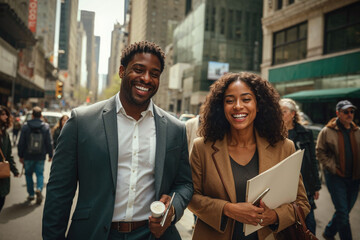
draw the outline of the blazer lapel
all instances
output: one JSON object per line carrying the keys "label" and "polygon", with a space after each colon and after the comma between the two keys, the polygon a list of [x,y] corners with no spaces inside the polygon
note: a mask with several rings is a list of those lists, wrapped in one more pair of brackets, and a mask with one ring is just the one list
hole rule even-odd
{"label": "blazer lapel", "polygon": [[260,137],[257,132],[255,130],[257,148],[258,152],[259,160],[259,173],[261,173],[273,166],[271,151],[268,150],[268,147],[270,147],[270,145],[268,141],[264,138]]}
{"label": "blazer lapel", "polygon": [[116,100],[115,96],[111,98],[110,98],[106,104],[103,110],[103,120],[108,149],[110,157],[110,163],[113,182],[114,192],[116,188],[117,169],[118,163],[118,150],[117,121],[116,104]]}
{"label": "blazer lapel", "polygon": [[212,145],[212,147],[214,151],[212,154],[212,158],[214,162],[216,168],[225,188],[231,202],[235,203],[236,201],[236,196],[235,185],[231,166],[230,159],[227,146],[227,139],[226,135],[225,135],[223,140],[217,141]]}
{"label": "blazer lapel", "polygon": [[157,111],[157,107],[154,105],[154,114],[156,133],[156,143],[155,164],[155,195],[156,199],[160,199],[160,192],[161,184],[163,176],[164,167],[166,151],[166,129],[167,121],[163,115]]}

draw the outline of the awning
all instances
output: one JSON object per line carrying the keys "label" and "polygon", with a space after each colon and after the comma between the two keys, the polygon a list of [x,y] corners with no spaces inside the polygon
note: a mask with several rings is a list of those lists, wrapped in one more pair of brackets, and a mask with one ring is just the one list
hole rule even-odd
{"label": "awning", "polygon": [[339,88],[337,89],[330,89],[314,90],[302,91],[289,94],[283,96],[283,98],[290,98],[297,101],[303,101],[301,102],[312,101],[325,101],[333,99],[346,98],[360,98],[360,88]]}

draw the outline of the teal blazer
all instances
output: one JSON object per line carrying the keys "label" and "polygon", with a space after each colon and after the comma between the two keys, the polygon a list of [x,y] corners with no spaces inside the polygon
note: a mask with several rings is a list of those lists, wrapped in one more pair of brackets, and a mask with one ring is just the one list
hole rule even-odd
{"label": "teal blazer", "polygon": [[[43,215],[43,225],[42,234],[44,240],[51,239],[97,240],[108,239],[114,208],[117,178],[118,152],[118,146],[116,104],[115,96],[109,99],[84,108],[77,108],[72,111],[71,117],[67,122],[61,132],[51,168],[50,178],[47,185],[46,198]],[[173,203],[176,213],[176,219],[160,239],[180,239],[180,236],[174,225],[182,216],[184,211],[193,195],[193,187],[188,157],[188,152],[185,126],[181,122],[154,105],[154,113],[156,132],[155,179],[155,197],[159,200],[162,194],[171,194],[177,192]],[[76,206],[67,236],[65,237],[71,209],[77,186],[79,186]]]}

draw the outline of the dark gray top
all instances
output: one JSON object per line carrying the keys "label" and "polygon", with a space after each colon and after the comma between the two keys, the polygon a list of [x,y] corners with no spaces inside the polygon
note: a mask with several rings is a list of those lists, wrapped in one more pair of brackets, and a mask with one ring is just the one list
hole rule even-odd
{"label": "dark gray top", "polygon": [[[248,180],[258,175],[259,171],[258,153],[256,149],[253,157],[248,164],[244,166],[239,164],[233,160],[230,155],[233,176],[234,178],[237,202],[245,202],[246,189],[247,181]],[[244,236],[243,227],[243,223],[235,221],[235,226],[233,234],[232,240],[258,240],[257,231],[247,236]]]}
{"label": "dark gray top", "polygon": [[337,124],[343,135],[344,141],[345,159],[345,177],[352,178],[353,166],[353,155],[350,137],[350,133],[351,129],[346,129],[342,123],[337,118]]}

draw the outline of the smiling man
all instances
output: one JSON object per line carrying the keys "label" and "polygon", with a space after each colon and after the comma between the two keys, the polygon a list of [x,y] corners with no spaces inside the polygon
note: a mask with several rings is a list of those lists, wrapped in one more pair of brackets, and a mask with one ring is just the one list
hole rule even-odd
{"label": "smiling man", "polygon": [[351,240],[352,236],[349,219],[349,214],[356,201],[359,192],[360,174],[360,129],[353,121],[356,108],[349,100],[342,100],[336,104],[336,113],[337,117],[330,120],[328,124],[321,131],[318,137],[316,149],[316,154],[318,159],[323,166],[326,183],[336,211],[325,229],[323,236],[326,239],[333,239],[338,231],[341,239]]}
{"label": "smiling man", "polygon": [[[181,217],[193,193],[193,188],[189,164],[185,125],[152,103],[151,97],[158,91],[160,76],[164,68],[164,53],[156,44],[144,41],[132,44],[123,50],[119,74],[122,80],[120,92],[110,99],[85,108],[79,108],[72,111],[72,116],[62,130],[54,158],[49,180],[43,218],[43,239],[65,239],[72,201],[78,184],[79,186],[79,195],[68,233],[67,239],[85,240],[118,239],[181,239],[174,225]],[[162,218],[151,217],[150,205],[153,201],[160,200],[168,207],[173,192],[177,192],[163,228],[159,225]]]}

